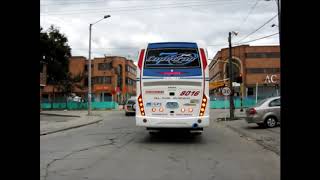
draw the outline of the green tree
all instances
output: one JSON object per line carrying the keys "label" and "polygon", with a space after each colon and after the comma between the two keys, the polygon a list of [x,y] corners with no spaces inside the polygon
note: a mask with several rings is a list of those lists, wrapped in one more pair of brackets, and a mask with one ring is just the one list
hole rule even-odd
{"label": "green tree", "polygon": [[40,62],[45,62],[47,65],[47,80],[48,84],[56,84],[60,81],[65,79],[67,77],[68,71],[68,60],[70,56],[71,58],[71,49],[69,45],[68,44],[68,40],[66,36],[64,34],[60,33],[59,29],[52,25],[51,25],[49,29],[47,31],[43,31],[43,27],[40,27]]}
{"label": "green tree", "polygon": [[67,76],[62,80],[58,81],[56,85],[59,92],[62,92],[64,95],[66,106],[68,109],[67,102],[68,104],[68,99],[67,99],[71,94],[71,93],[75,91],[76,88],[83,90],[85,87],[82,83],[83,80],[87,78],[86,74],[83,72],[77,75],[73,76],[72,75],[71,73],[67,73]]}
{"label": "green tree", "polygon": [[[47,66],[47,84],[52,85],[55,87],[59,86],[68,79],[68,73],[69,59],[71,56],[71,49],[68,44],[68,40],[66,36],[60,32],[58,28],[52,25],[45,32],[41,26],[40,29],[40,64],[45,63]],[[55,93],[53,87],[53,95],[55,99]]]}

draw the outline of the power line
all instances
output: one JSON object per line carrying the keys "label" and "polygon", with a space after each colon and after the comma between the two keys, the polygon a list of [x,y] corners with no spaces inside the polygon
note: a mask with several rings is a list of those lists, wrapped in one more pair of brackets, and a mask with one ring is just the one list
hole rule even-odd
{"label": "power line", "polygon": [[263,39],[274,36],[280,33],[278,32],[273,34],[265,36],[259,38],[244,42],[240,43],[234,43],[234,45],[240,45],[245,44],[251,42],[252,42]]}
{"label": "power line", "polygon": [[[144,8],[153,7],[156,5],[154,4],[150,5],[150,4],[148,5],[140,6],[134,5],[136,6],[130,6],[114,7],[109,7],[109,9],[116,10],[131,8]],[[105,8],[101,8],[102,7],[98,8],[83,9],[79,9],[71,11],[70,10],[67,12],[72,12],[77,11],[75,12],[92,11],[101,10],[105,10]],[[162,6],[171,5],[179,5],[183,4],[182,5],[198,3],[199,1],[194,1],[196,2],[182,3],[160,4],[155,4],[158,5]],[[216,2],[216,1],[210,1],[206,0],[208,1],[201,1],[199,2],[201,3],[212,2]],[[62,11],[50,11],[53,12],[64,12]],[[220,1],[217,1],[217,3],[218,2]]]}
{"label": "power line", "polygon": [[256,0],[255,4],[251,7],[247,15],[240,25],[235,29],[239,29],[246,21],[250,15],[257,5],[260,0]]}
{"label": "power line", "polygon": [[61,1],[57,3],[41,4],[39,5],[42,6],[58,6],[67,5],[71,5],[86,4],[90,4],[95,3],[93,4],[104,3],[108,2],[106,1],[77,1],[65,2],[65,0],[62,4]]}
{"label": "power line", "polygon": [[[103,10],[103,12],[107,12],[105,11],[112,12],[126,11],[135,10],[144,10],[163,8],[170,8],[171,6],[174,7],[183,7],[187,5],[193,5],[195,6],[202,5],[203,2],[204,4],[203,5],[207,5],[212,3],[216,4],[217,3],[221,3],[221,1],[203,1],[200,4],[195,2],[188,3],[184,3],[166,4],[157,4],[157,6],[159,6],[155,8],[155,5],[139,6],[135,6],[117,7],[113,7],[109,8],[109,10],[104,8],[86,9],[76,10],[70,11],[70,10],[67,12],[75,12],[73,13],[61,13],[61,15],[68,14],[77,14],[82,13],[80,14],[92,12],[98,13],[95,11]],[[55,13],[48,13],[54,15],[58,15],[60,14],[58,13],[63,11],[52,11]],[[227,1],[230,3],[241,3],[241,1],[234,0],[232,1]],[[175,5],[183,5],[181,6],[173,6]],[[204,2],[208,2],[208,4],[207,4]],[[163,7],[158,7],[160,6],[162,6]]]}
{"label": "power line", "polygon": [[[97,49],[97,50],[101,49],[101,50],[116,49],[139,49],[139,47],[123,47],[115,48],[111,48],[105,47],[107,48],[91,48],[93,49]],[[70,49],[79,50],[87,50],[87,48],[72,48]]]}
{"label": "power line", "polygon": [[[43,4],[40,6],[55,6],[70,5],[87,4],[94,4],[105,3],[109,1],[75,1],[67,2],[63,1],[63,3],[59,3],[59,2],[56,4],[57,3]],[[134,0],[134,2],[147,2],[151,3],[158,2],[167,2],[165,1],[160,0],[158,1],[142,0]],[[187,3],[196,2],[205,2],[207,1],[200,0],[196,0],[186,1],[186,0],[182,2],[181,1],[179,2],[184,3],[189,2]],[[127,4],[131,2],[129,1],[121,1],[126,3],[127,3]],[[219,0],[222,1],[227,1],[225,0]],[[118,1],[120,0],[116,1],[116,2],[120,2]],[[171,0],[170,2],[172,2]]]}
{"label": "power line", "polygon": [[[244,42],[240,43],[234,43],[234,45],[240,45],[256,41],[267,38],[274,36],[280,33],[278,32],[273,34],[265,36],[259,38]],[[92,48],[95,49],[106,49],[104,50],[113,49],[139,49],[139,47],[122,47],[118,48]],[[209,46],[226,46],[229,44],[217,44],[215,45],[206,45]],[[70,48],[73,50],[87,50],[87,48]]]}
{"label": "power line", "polygon": [[209,46],[227,46],[229,44],[225,43],[227,44],[220,44],[210,45],[206,45]]}
{"label": "power line", "polygon": [[[65,15],[82,14],[92,14],[96,13],[111,12],[120,12],[124,11],[127,12],[132,11],[149,10],[157,9],[170,8],[190,7],[197,6],[217,5],[218,5],[216,1],[215,3],[211,2],[213,3],[202,4],[186,5],[185,4],[180,6],[165,6],[161,7],[141,8],[124,9],[120,10],[114,10],[100,9],[104,11],[98,12],[97,11],[98,9],[93,10],[95,11],[91,11],[91,10],[86,12],[82,11],[82,12],[66,13],[46,13],[41,14],[41,16],[46,15]],[[243,2],[237,1],[231,1],[228,3],[241,3]],[[224,5],[233,5],[231,4],[221,4]]]}
{"label": "power line", "polygon": [[236,42],[238,43],[244,40],[245,39],[259,30],[271,21],[279,15],[277,13],[276,15],[272,17],[272,18],[265,22],[265,23],[255,30],[247,35],[245,37],[238,41]]}

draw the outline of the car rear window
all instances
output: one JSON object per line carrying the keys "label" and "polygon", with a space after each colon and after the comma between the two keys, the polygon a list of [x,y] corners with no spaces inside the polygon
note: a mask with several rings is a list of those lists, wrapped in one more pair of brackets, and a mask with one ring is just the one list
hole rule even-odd
{"label": "car rear window", "polygon": [[255,105],[255,107],[259,107],[260,106],[268,100],[269,99],[264,99],[262,100]]}
{"label": "car rear window", "polygon": [[135,101],[134,100],[130,100],[126,103],[129,104],[135,104]]}

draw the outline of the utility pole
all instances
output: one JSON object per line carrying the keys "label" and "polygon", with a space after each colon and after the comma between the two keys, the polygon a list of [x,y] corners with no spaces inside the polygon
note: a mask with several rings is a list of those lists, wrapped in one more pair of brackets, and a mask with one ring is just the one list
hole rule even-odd
{"label": "utility pole", "polygon": [[230,100],[230,119],[234,119],[234,103],[233,99],[234,91],[232,83],[233,79],[233,75],[232,62],[232,56],[231,37],[232,33],[230,31],[229,34],[229,39],[228,37],[229,45],[229,86],[231,91],[229,102]]}
{"label": "utility pole", "polygon": [[279,45],[280,43],[280,35],[281,33],[280,34],[281,28],[281,21],[280,23],[281,17],[280,18],[281,14],[280,1],[281,0],[277,0],[278,15],[278,21],[279,35]]}
{"label": "utility pole", "polygon": [[90,24],[89,27],[89,53],[88,57],[89,55],[88,64],[88,115],[91,115],[91,36],[92,24]]}

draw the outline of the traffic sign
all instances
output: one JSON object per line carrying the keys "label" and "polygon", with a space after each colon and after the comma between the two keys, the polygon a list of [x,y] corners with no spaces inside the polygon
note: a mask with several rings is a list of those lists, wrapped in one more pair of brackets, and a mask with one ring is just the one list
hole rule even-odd
{"label": "traffic sign", "polygon": [[230,88],[226,87],[225,86],[222,90],[222,94],[225,96],[229,96],[231,93],[231,92]]}

